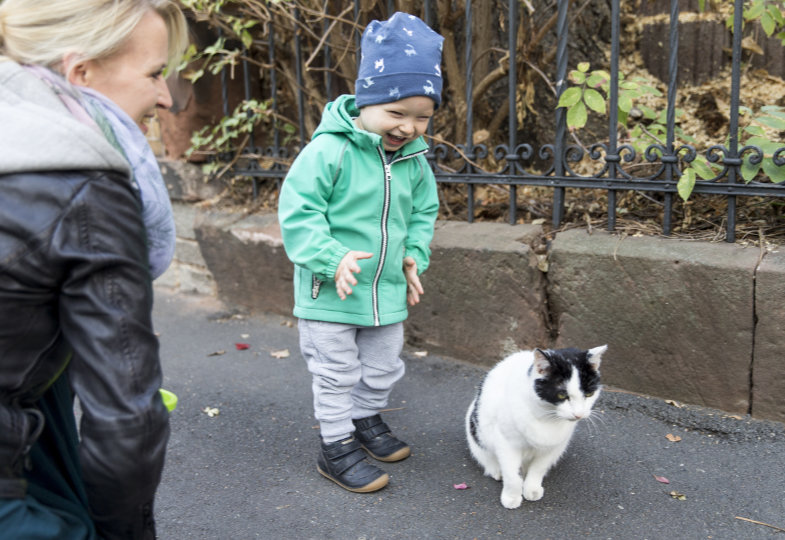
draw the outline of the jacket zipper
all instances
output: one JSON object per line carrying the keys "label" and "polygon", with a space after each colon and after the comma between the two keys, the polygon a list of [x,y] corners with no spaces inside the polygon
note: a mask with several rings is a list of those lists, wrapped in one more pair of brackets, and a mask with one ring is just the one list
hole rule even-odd
{"label": "jacket zipper", "polygon": [[378,286],[385,262],[388,244],[388,226],[389,210],[391,198],[391,171],[390,166],[394,163],[401,160],[411,158],[427,152],[424,150],[394,159],[388,164],[384,153],[383,146],[377,146],[377,150],[381,159],[383,166],[385,175],[383,212],[381,223],[382,243],[379,262],[372,286],[372,306],[374,322],[374,326],[380,326]]}
{"label": "jacket zipper", "polygon": [[388,243],[388,226],[389,208],[391,196],[390,192],[391,176],[390,165],[387,163],[382,146],[377,147],[384,169],[384,192],[383,211],[381,225],[382,244],[379,261],[372,285],[372,305],[374,322],[374,326],[380,326],[379,307],[378,286],[382,271],[385,262]]}

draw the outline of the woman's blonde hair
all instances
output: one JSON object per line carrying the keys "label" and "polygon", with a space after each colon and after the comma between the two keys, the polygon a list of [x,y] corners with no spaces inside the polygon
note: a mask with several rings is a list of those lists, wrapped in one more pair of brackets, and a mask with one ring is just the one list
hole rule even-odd
{"label": "woman's blonde hair", "polygon": [[187,24],[181,10],[173,0],[0,0],[0,54],[19,63],[44,66],[61,71],[63,58],[71,53],[81,60],[93,60],[105,58],[115,52],[123,45],[144,15],[152,9],[163,18],[168,32],[169,67],[175,66],[188,43]]}

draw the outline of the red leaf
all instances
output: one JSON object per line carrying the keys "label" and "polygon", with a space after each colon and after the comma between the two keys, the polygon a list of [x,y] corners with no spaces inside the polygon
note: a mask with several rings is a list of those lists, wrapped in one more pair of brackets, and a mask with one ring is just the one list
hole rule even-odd
{"label": "red leaf", "polygon": [[245,350],[250,348],[250,345],[246,343],[235,343],[235,346],[237,350]]}
{"label": "red leaf", "polygon": [[655,479],[656,480],[661,483],[668,484],[670,483],[668,479],[662,476],[653,475]]}
{"label": "red leaf", "polygon": [[469,489],[467,488],[469,487],[465,484],[467,483],[462,483],[458,484],[455,484],[453,485],[454,489],[461,490]]}

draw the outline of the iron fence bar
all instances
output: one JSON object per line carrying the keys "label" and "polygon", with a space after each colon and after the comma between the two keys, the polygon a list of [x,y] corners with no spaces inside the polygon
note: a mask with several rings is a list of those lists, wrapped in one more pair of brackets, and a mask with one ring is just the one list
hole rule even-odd
{"label": "iron fence bar", "polygon": [[[484,174],[461,174],[438,173],[435,177],[439,183],[499,185],[542,186],[557,188],[579,188],[624,191],[658,192],[665,193],[677,193],[677,183],[646,180],[621,180],[613,182],[607,178],[597,177],[547,176],[495,175],[491,178]],[[700,193],[718,195],[785,197],[785,189],[773,190],[770,184],[760,183],[740,184],[730,185],[726,183],[700,182],[694,186],[693,193]]]}
{"label": "iron fence bar", "polygon": [[[271,19],[268,23],[269,28],[268,35],[268,60],[270,64],[270,83],[272,102],[272,107],[274,114],[278,114],[277,83],[277,76],[275,66],[274,26]],[[273,117],[273,153],[275,157],[279,157],[280,153],[280,129],[277,116]]]}
{"label": "iron fence bar", "polygon": [[[516,166],[517,158],[512,150],[517,147],[517,117],[516,102],[517,80],[517,60],[516,56],[517,44],[517,20],[518,0],[508,0],[508,24],[509,28],[508,35],[508,49],[509,53],[508,64],[508,153],[506,157],[508,170],[514,171]],[[517,190],[516,185],[512,184],[509,190],[509,225],[515,225],[517,218]]]}
{"label": "iron fence bar", "polygon": [[[728,172],[728,184],[737,184],[737,168],[741,161],[738,151],[738,126],[740,91],[741,54],[743,0],[734,0],[734,13],[732,59],[731,92],[729,135],[729,154],[725,160],[726,164],[733,163]],[[732,196],[727,196],[727,219],[726,242],[735,242],[736,209],[736,198]]]}
{"label": "iron fence bar", "polygon": [[[609,107],[609,144],[605,159],[609,166],[608,176],[613,179],[617,177],[617,168],[620,158],[618,151],[618,89],[619,71],[618,67],[620,42],[620,0],[613,0],[611,11],[611,43]],[[607,199],[608,231],[614,231],[616,223],[616,191],[609,189],[607,193]]]}
{"label": "iron fence bar", "polygon": [[[247,103],[251,98],[251,89],[249,67],[248,62],[244,59],[242,60],[243,76],[243,84],[244,98]],[[247,149],[248,147],[251,153],[256,153],[254,130],[250,130]],[[252,177],[252,198],[255,200],[258,196],[258,182],[257,177]],[[250,161],[251,169],[258,168],[258,164],[254,161]],[[253,114],[252,111],[247,111],[246,115],[250,118]],[[243,56],[247,55],[247,50],[244,46],[243,51]]]}
{"label": "iron fence bar", "polygon": [[[556,60],[556,84],[557,102],[566,88],[567,64],[568,20],[568,12],[569,0],[558,0],[557,36],[558,40]],[[566,127],[566,110],[562,107],[558,107],[555,114],[556,124],[556,131],[554,145],[554,171],[556,177],[564,175],[564,163]],[[554,189],[552,223],[555,229],[559,227],[564,216],[564,198],[565,192],[564,188],[558,187]]]}
{"label": "iron fence bar", "polygon": [[297,95],[298,121],[301,149],[307,142],[304,121],[305,116],[304,109],[304,93],[303,88],[304,84],[302,70],[302,51],[299,27],[300,21],[300,13],[298,8],[294,8],[295,27],[294,29],[296,81],[298,90]]}
{"label": "iron fence bar", "polygon": [[[678,69],[679,23],[679,15],[678,0],[671,0],[670,10],[668,91],[666,121],[666,143],[661,160],[666,165],[664,173],[666,181],[673,181],[675,176],[678,176],[678,158],[674,149],[675,131],[675,118]],[[672,231],[672,220],[673,198],[672,193],[666,191],[664,200],[663,234],[668,237]]]}
{"label": "iron fence bar", "polygon": [[[472,100],[473,84],[472,55],[472,19],[471,0],[465,0],[465,37],[466,85],[466,145],[465,150],[466,156],[470,162],[474,160],[473,145],[473,104]],[[474,186],[471,184],[467,184],[467,221],[471,224],[474,220]],[[468,170],[473,171],[472,163],[468,163]]]}
{"label": "iron fence bar", "polygon": [[[324,65],[325,71],[324,75],[325,91],[326,100],[329,102],[333,100],[333,78],[331,68],[331,48],[329,44],[329,39],[326,39],[324,45]],[[327,18],[324,18],[322,22],[322,30],[323,34],[326,34],[329,27],[329,23]],[[328,13],[329,7],[329,0],[325,0],[323,6],[324,13]]]}

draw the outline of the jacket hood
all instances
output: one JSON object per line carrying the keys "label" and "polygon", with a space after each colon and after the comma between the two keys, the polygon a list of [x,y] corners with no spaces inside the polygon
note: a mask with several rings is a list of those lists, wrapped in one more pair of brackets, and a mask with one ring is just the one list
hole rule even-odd
{"label": "jacket hood", "polygon": [[[312,139],[324,133],[342,134],[359,147],[376,147],[382,144],[382,139],[380,135],[359,129],[352,120],[360,115],[360,111],[355,104],[355,95],[341,95],[334,101],[327,104],[323,112],[321,121],[314,133]],[[404,145],[399,151],[403,155],[419,151],[427,147],[422,138],[418,138]]]}
{"label": "jacket hood", "polygon": [[0,175],[13,173],[78,170],[114,170],[130,175],[130,168],[124,157],[96,130],[80,122],[74,118],[47,84],[14,61],[0,61],[0,143]]}

